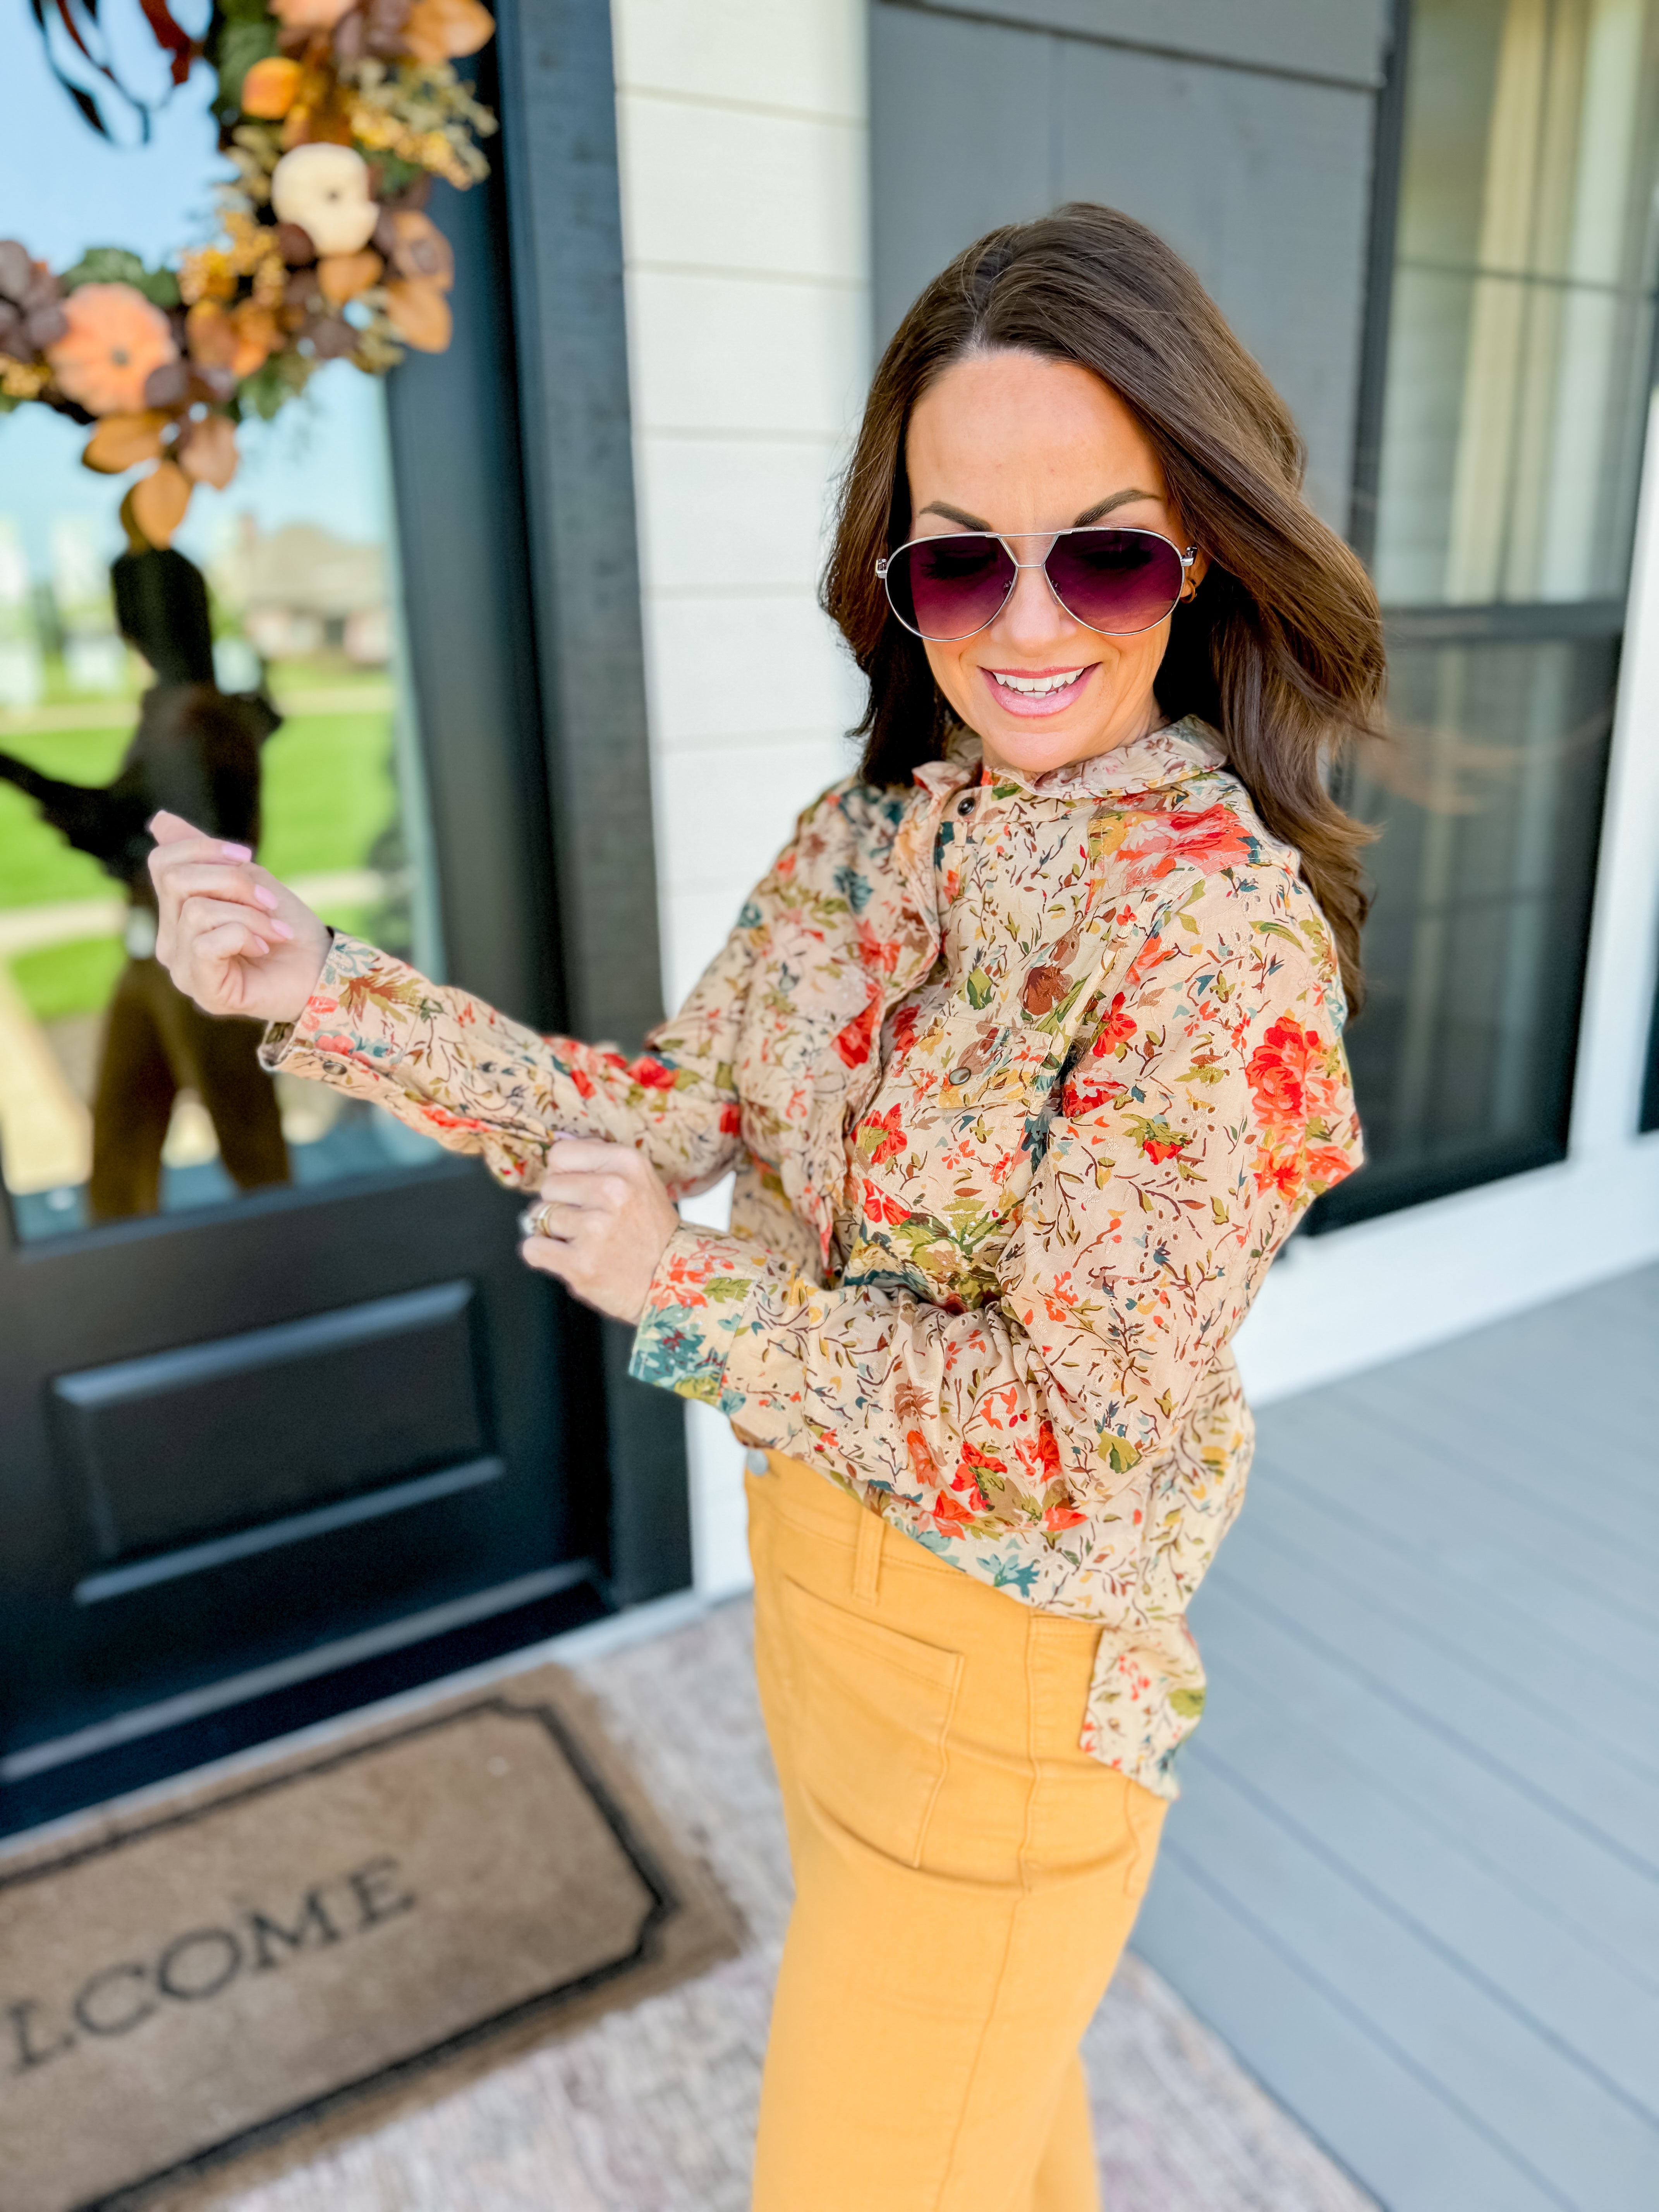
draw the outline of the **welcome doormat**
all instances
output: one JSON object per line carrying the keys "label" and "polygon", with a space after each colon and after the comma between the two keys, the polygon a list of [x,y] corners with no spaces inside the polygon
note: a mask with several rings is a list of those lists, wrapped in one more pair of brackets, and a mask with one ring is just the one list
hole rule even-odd
{"label": "welcome doormat", "polygon": [[547,1668],[177,1802],[48,1852],[0,1862],[0,2203],[7,2212],[85,2212],[191,2197],[224,2159],[277,2143],[283,2165],[346,2127],[366,2125],[594,2012],[659,1989],[736,1948],[736,1923],[706,1870],[675,1847],[598,1727],[590,1701],[562,1668]]}

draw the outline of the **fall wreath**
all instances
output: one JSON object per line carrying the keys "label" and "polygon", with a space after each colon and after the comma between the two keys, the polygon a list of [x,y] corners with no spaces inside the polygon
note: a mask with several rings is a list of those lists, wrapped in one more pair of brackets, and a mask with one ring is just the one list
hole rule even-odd
{"label": "fall wreath", "polygon": [[[442,352],[451,339],[452,249],[423,209],[434,176],[463,188],[488,174],[477,142],[497,128],[452,66],[489,40],[494,19],[472,0],[220,0],[204,38],[174,52],[177,82],[199,54],[216,74],[220,144],[236,173],[219,195],[220,235],[155,270],[119,247],[96,247],[57,274],[15,240],[0,240],[0,411],[35,402],[93,427],[82,460],[106,474],[153,464],[126,495],[121,515],[132,539],[163,548],[183,521],[195,483],[223,488],[235,473],[239,423],[274,416],[326,361],[345,359],[377,375],[398,364],[406,347]],[[160,0],[145,12],[176,30]]]}

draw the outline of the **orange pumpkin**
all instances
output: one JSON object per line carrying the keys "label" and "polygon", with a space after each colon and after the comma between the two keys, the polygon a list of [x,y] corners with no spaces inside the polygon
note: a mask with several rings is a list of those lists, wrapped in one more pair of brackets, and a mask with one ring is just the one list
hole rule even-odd
{"label": "orange pumpkin", "polygon": [[270,57],[254,63],[243,79],[240,108],[246,116],[264,120],[279,120],[287,115],[298,94],[303,72],[300,62],[284,57]]}
{"label": "orange pumpkin", "polygon": [[493,17],[477,0],[416,0],[404,22],[401,36],[404,50],[416,61],[434,64],[477,52],[488,42],[495,27]]}
{"label": "orange pumpkin", "polygon": [[355,0],[272,0],[270,11],[287,28],[316,31],[332,29],[355,3]]}
{"label": "orange pumpkin", "polygon": [[145,382],[151,372],[179,357],[168,319],[131,285],[94,283],[78,287],[62,301],[69,331],[46,351],[58,390],[94,415],[139,412],[143,408]]}

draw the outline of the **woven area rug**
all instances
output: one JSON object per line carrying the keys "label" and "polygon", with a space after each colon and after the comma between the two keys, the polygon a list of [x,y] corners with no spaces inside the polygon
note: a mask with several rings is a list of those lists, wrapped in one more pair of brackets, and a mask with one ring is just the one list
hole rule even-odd
{"label": "woven area rug", "polygon": [[234,2154],[277,2141],[298,2157],[554,2033],[668,1984],[737,1948],[737,1923],[702,1865],[676,1847],[599,1727],[586,1694],[562,1668],[548,1667],[212,1790],[0,1866],[0,2196],[7,2212],[107,2212],[163,2195],[171,2205]]}

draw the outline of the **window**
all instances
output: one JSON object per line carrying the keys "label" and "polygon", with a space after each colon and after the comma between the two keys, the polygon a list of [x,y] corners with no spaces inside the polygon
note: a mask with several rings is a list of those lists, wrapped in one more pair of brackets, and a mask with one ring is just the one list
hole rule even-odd
{"label": "window", "polygon": [[1350,781],[1347,802],[1385,833],[1372,856],[1377,897],[1365,945],[1372,996],[1349,1039],[1371,1164],[1321,1207],[1320,1227],[1362,1217],[1562,1158],[1652,355],[1659,145],[1659,11],[1651,0],[1415,0],[1396,98],[1397,193],[1383,193],[1394,238],[1370,398],[1375,490],[1358,507],[1390,633],[1392,744],[1370,749]]}

